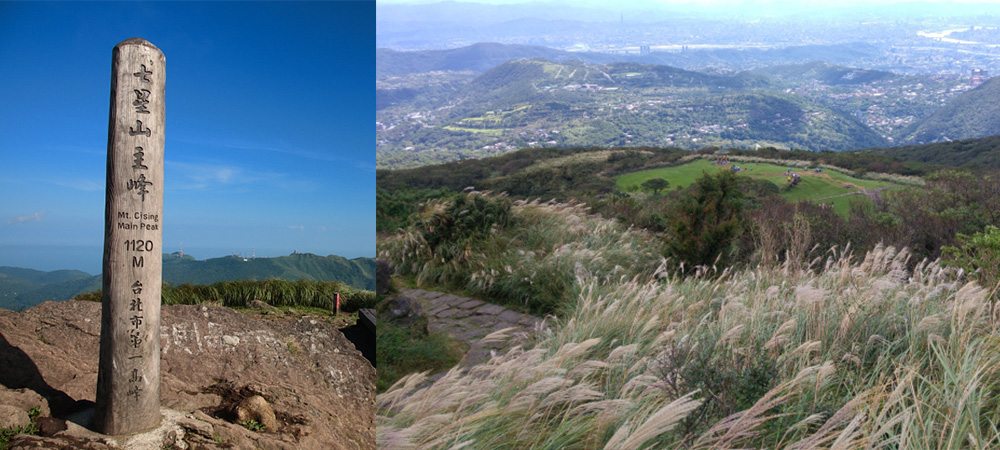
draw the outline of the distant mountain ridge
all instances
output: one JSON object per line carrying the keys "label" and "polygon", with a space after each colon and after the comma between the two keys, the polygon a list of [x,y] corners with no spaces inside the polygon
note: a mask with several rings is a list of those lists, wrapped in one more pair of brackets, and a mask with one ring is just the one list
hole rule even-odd
{"label": "distant mountain ridge", "polygon": [[[699,69],[722,62],[745,64],[755,59],[789,67],[799,65],[799,61],[827,61],[818,65],[837,67],[830,64],[849,65],[876,53],[875,46],[863,43],[854,43],[827,45],[806,45],[767,49],[710,49],[681,52],[653,52],[647,55],[602,53],[591,51],[568,51],[540,46],[494,43],[490,42],[440,50],[401,51],[387,48],[376,48],[376,78],[387,76],[436,71],[462,71],[485,72],[510,60],[528,58],[541,58],[555,62],[576,61],[594,64],[604,64],[616,62],[632,62],[673,66],[690,70]],[[875,71],[865,71],[875,73],[886,73]]]}
{"label": "distant mountain ridge", "polygon": [[962,166],[989,169],[1000,169],[1000,135],[994,135],[985,137],[927,144],[857,150],[857,152],[873,153],[897,159],[903,161],[912,161],[947,166]]}
{"label": "distant mountain ridge", "polygon": [[828,85],[838,85],[859,84],[899,77],[891,72],[846,67],[819,61],[815,61],[802,64],[778,65],[754,70],[753,72],[762,73],[784,80],[789,80],[802,83],[812,80]]}
{"label": "distant mountain ridge", "polygon": [[[675,67],[629,62],[594,64],[581,61],[552,61],[540,58],[510,60],[446,91],[436,90],[424,97],[417,88],[377,109],[377,119],[384,128],[376,131],[376,160],[379,168],[401,168],[473,157],[493,156],[513,149],[535,146],[676,146],[689,149],[710,146],[752,147],[756,145],[836,151],[885,146],[887,141],[852,115],[805,96],[790,95],[772,76],[761,72],[718,74],[691,71]],[[798,69],[838,82],[850,82],[852,78],[877,79],[891,74],[820,64]],[[386,89],[383,98],[395,89]]]}
{"label": "distant mountain ridge", "polygon": [[[307,253],[296,253],[282,257],[246,259],[234,256],[197,260],[189,255],[163,254],[163,282],[171,284],[209,284],[222,281],[277,278],[291,280],[337,281],[360,289],[374,290],[374,258],[363,257],[350,259],[335,255],[323,256]],[[59,301],[66,300],[78,294],[101,289],[102,282],[101,275],[91,275],[77,270],[61,270],[49,272],[13,267],[0,267],[0,308],[15,309],[26,308],[48,300]]]}
{"label": "distant mountain ridge", "polygon": [[[398,51],[384,48],[376,49],[376,76],[394,75],[435,71],[466,71],[485,72],[510,60],[524,58],[542,58],[554,61],[581,60],[581,55],[560,50],[537,46],[499,44],[495,43],[478,43],[466,47],[442,50],[412,51]],[[592,61],[596,54],[585,60]]]}

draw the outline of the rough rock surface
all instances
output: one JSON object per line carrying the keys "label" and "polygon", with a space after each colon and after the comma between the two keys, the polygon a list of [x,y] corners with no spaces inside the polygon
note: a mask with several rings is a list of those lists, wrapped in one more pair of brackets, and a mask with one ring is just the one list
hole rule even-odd
{"label": "rough rock surface", "polygon": [[31,423],[30,419],[26,411],[13,406],[0,404],[0,429],[7,428],[17,428],[26,426]]}
{"label": "rough rock surface", "polygon": [[263,397],[259,395],[256,395],[243,399],[236,407],[237,422],[242,423],[246,421],[255,421],[268,430],[276,429],[278,425],[274,411]]}
{"label": "rough rock surface", "polygon": [[390,263],[384,259],[376,259],[376,295],[387,295],[392,289],[391,277],[392,271]]}
{"label": "rough rock surface", "polygon": [[[45,302],[21,313],[0,309],[0,402],[26,410],[39,405],[43,412],[35,424],[44,424],[52,436],[15,436],[9,448],[175,448],[374,449],[374,369],[333,324],[309,317],[274,320],[255,317],[220,306],[163,306],[161,324],[161,405],[164,409],[164,431],[144,444],[124,442],[83,428],[92,412],[97,376],[101,305],[92,301]],[[272,406],[277,418],[276,428],[257,433],[235,424],[235,407],[241,400],[258,394]],[[66,429],[59,429],[64,418]]]}
{"label": "rough rock surface", "polygon": [[421,320],[423,317],[422,308],[419,302],[413,297],[402,295],[386,298],[379,306],[379,312],[385,314],[388,319],[398,322],[400,326],[409,327],[415,326],[423,328],[426,334],[426,320]]}

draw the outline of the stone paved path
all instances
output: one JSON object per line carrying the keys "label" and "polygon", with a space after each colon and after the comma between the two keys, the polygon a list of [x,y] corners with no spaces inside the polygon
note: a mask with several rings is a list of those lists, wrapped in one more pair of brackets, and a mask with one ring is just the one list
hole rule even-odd
{"label": "stone paved path", "polygon": [[[432,332],[442,332],[467,343],[469,350],[459,365],[466,368],[489,360],[491,350],[500,350],[524,339],[541,324],[542,319],[478,300],[445,293],[415,289],[404,289],[401,294],[418,300],[428,320],[428,329]],[[514,338],[503,342],[481,342],[482,338],[491,333],[510,327],[518,328],[511,334]]]}

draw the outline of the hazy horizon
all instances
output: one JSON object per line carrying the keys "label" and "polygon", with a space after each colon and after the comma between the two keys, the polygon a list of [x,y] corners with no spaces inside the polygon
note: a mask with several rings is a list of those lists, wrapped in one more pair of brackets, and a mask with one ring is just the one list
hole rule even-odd
{"label": "hazy horizon", "polygon": [[[480,42],[532,45],[563,49],[613,37],[644,38],[654,45],[665,43],[666,28],[680,26],[679,35],[669,36],[673,40],[684,38],[690,41],[715,40],[720,29],[727,34],[742,34],[747,41],[775,36],[784,30],[808,34],[811,29],[835,27],[842,30],[841,40],[871,41],[873,36],[856,36],[856,29],[875,25],[888,30],[906,26],[938,31],[974,25],[1000,26],[1000,3],[983,0],[948,1],[828,1],[803,3],[789,0],[722,0],[703,2],[672,0],[631,0],[610,5],[597,1],[569,2],[560,0],[546,1],[468,1],[462,0],[436,1],[395,0],[378,2],[376,8],[376,47],[403,50],[452,49]],[[815,39],[807,36],[806,41],[771,42],[777,45],[791,46],[810,43]],[[705,24],[706,28],[698,29],[697,24]]]}

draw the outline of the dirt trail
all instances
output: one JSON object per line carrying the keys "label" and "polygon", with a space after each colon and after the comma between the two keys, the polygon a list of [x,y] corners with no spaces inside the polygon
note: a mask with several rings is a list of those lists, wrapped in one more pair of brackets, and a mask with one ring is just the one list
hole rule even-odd
{"label": "dirt trail", "polygon": [[812,201],[824,200],[829,199],[851,195],[865,195],[875,203],[880,204],[883,200],[881,192],[891,187],[878,187],[880,188],[868,189],[863,189],[846,193],[830,196],[818,198],[810,199]]}

